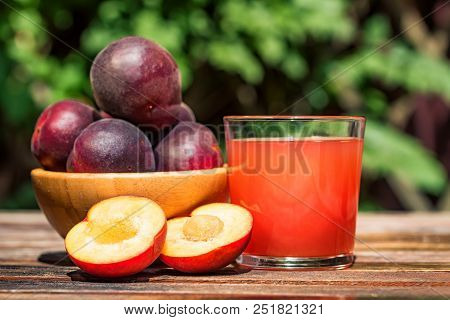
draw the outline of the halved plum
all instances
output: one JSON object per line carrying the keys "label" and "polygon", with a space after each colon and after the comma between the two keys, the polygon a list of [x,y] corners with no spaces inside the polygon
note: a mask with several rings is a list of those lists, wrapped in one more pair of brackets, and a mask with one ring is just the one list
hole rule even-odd
{"label": "halved plum", "polygon": [[190,217],[176,218],[168,221],[168,228],[167,237],[160,258],[165,264],[179,271],[191,273],[200,273],[213,271],[224,267],[233,262],[243,251],[247,245],[250,239],[253,222],[252,214],[244,208],[233,204],[223,203],[214,203],[199,207],[192,212]]}
{"label": "halved plum", "polygon": [[140,272],[150,265],[160,254],[165,240],[167,228],[165,215],[162,209],[154,201],[141,197],[121,196],[102,201],[92,207],[84,220],[76,225],[70,230],[65,239],[65,246],[71,260],[79,267],[87,273],[100,277],[121,277],[130,275]]}

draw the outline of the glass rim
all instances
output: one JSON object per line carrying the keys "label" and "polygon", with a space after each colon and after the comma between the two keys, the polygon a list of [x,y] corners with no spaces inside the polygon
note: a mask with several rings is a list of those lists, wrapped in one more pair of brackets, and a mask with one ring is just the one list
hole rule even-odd
{"label": "glass rim", "polygon": [[244,115],[246,116],[240,115],[241,116],[235,115],[231,115],[229,116],[224,116],[223,119],[225,121],[275,121],[288,120],[311,121],[360,121],[365,122],[367,117],[361,116],[326,116],[302,115]]}

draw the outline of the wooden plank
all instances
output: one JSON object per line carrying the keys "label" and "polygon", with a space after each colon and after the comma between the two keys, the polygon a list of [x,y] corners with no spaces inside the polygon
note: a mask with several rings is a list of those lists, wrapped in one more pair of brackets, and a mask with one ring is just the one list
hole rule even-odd
{"label": "wooden plank", "polygon": [[[398,285],[429,286],[450,286],[450,273],[430,270],[426,272],[413,270],[392,270],[388,272],[381,270],[350,269],[338,271],[313,271],[303,272],[287,271],[279,272],[275,271],[251,270],[231,266],[223,270],[210,275],[188,275],[180,273],[168,268],[160,267],[149,268],[136,276],[120,279],[119,282],[130,284],[137,282],[162,283],[196,284],[200,283],[223,284],[275,284],[348,285],[371,286],[394,286]],[[88,287],[90,283],[114,283],[118,280],[98,279],[80,271],[75,267],[29,266],[0,266],[0,281],[11,281],[38,280],[43,282],[64,281],[73,281],[85,283]]]}
{"label": "wooden plank", "polygon": [[0,299],[35,299],[46,298],[65,299],[82,298],[109,299],[113,298],[158,299],[271,298],[283,299],[298,298],[450,298],[450,213],[440,215],[434,214],[360,215],[357,232],[356,254],[357,258],[355,265],[350,269],[339,271],[305,271],[301,272],[287,271],[280,272],[257,270],[248,270],[231,266],[212,275],[185,275],[161,266],[152,267],[133,277],[112,281],[93,278],[74,267],[65,255],[62,239],[50,227],[42,214],[17,213],[13,214],[0,214]]}
{"label": "wooden plank", "polygon": [[[136,294],[145,295],[149,298],[175,298],[179,297],[208,299],[221,298],[231,299],[258,298],[282,299],[291,298],[308,298],[315,297],[340,299],[363,298],[415,298],[413,297],[447,299],[450,294],[450,287],[414,286],[387,286],[371,287],[354,285],[350,286],[332,286],[320,284],[316,285],[306,284],[288,284],[278,285],[256,284],[208,284],[199,283],[188,287],[184,284],[176,283],[134,283],[126,287],[121,283],[91,283],[89,287],[79,282],[48,282],[45,286],[35,281],[26,280],[18,282],[0,281],[0,293],[5,298],[15,298],[16,294],[28,294],[30,298],[37,299],[42,294],[46,295],[50,293],[65,294],[75,297],[89,294],[105,298],[105,294],[112,299],[117,295],[125,295]],[[13,290],[9,289],[6,293],[3,287],[10,288],[12,285],[18,285],[21,290]]]}

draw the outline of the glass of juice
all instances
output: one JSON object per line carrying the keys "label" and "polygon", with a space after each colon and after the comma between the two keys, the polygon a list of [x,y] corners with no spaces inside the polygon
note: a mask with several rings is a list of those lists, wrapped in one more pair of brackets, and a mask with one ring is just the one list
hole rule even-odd
{"label": "glass of juice", "polygon": [[253,214],[254,224],[251,239],[246,249],[238,259],[238,263],[255,268],[282,269],[288,268],[309,269],[339,269],[351,266],[354,259],[353,252],[360,183],[365,118],[349,116],[229,116],[224,118],[228,161],[228,178],[231,202],[247,208]]}

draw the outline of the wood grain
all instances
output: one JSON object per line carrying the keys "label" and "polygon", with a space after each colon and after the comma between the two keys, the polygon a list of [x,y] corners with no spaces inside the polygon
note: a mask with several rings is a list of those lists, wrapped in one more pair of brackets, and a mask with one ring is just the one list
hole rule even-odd
{"label": "wood grain", "polygon": [[361,214],[358,221],[355,265],[350,269],[338,271],[278,271],[248,270],[234,265],[212,275],[185,275],[158,264],[135,276],[113,281],[97,279],[82,272],[66,258],[61,238],[47,223],[43,214],[23,213],[2,213],[0,217],[0,299],[300,299],[407,298],[431,298],[446,299],[450,298],[450,214]]}

